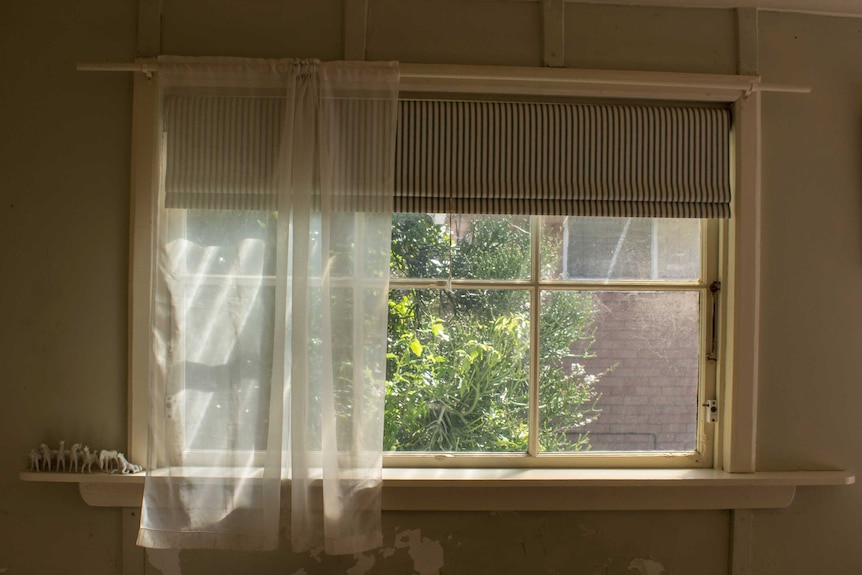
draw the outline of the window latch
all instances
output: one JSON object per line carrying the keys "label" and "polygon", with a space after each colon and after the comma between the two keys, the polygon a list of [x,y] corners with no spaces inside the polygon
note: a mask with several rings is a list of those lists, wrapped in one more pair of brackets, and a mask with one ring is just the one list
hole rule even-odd
{"label": "window latch", "polygon": [[708,400],[701,406],[706,407],[706,423],[716,423],[718,418],[718,402],[715,398],[711,400]]}

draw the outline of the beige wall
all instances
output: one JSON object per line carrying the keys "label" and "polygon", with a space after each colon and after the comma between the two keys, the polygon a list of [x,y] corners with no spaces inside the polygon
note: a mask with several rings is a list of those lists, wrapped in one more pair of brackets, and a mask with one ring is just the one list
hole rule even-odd
{"label": "beige wall", "polygon": [[[0,1],[0,306],[0,379],[4,392],[0,432],[0,564],[9,573],[120,573],[122,543],[120,510],[87,508],[70,485],[21,484],[17,478],[28,449],[44,441],[85,439],[95,447],[123,446],[125,433],[126,296],[131,78],[124,74],[75,73],[75,61],[128,61],[135,56],[135,0]],[[858,363],[862,342],[862,128],[862,20],[773,13],[760,14],[760,68],[767,81],[813,86],[812,95],[769,94],[764,97],[763,288],[759,461],[762,469],[831,466],[862,470],[862,424],[857,413],[862,402]],[[442,554],[446,574],[503,573],[627,574],[634,559],[653,559],[670,574],[724,575],[728,572],[730,518],[724,512],[618,513],[393,513],[385,515],[386,547],[404,544],[389,557],[349,558],[190,552],[161,560],[181,562],[183,573],[345,573],[413,573]],[[541,65],[542,48],[537,2],[369,0],[368,58],[421,62]],[[567,66],[719,73],[735,73],[737,54],[733,11],[606,7],[568,4],[566,8],[566,62]],[[164,0],[162,52],[180,54],[342,57],[341,0]],[[862,532],[862,495],[857,487],[801,489],[788,510],[754,514],[754,573],[862,573],[856,540]]]}

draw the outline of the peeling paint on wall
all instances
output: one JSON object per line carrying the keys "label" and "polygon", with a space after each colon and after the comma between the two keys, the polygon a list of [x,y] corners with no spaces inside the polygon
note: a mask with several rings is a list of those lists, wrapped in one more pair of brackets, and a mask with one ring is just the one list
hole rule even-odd
{"label": "peeling paint on wall", "polygon": [[317,547],[313,548],[308,551],[310,557],[311,557],[320,564],[323,560],[322,555],[325,550],[325,546],[322,545]]}
{"label": "peeling paint on wall", "polygon": [[346,571],[346,575],[365,575],[374,565],[376,561],[374,556],[358,554],[353,557],[357,559],[357,563]]}
{"label": "peeling paint on wall", "polygon": [[420,575],[438,575],[444,564],[444,558],[443,547],[438,541],[434,541],[428,538],[422,538],[420,530],[409,530],[396,533],[395,540],[395,548],[407,548],[410,556],[414,563],[414,570]]}
{"label": "peeling paint on wall", "polygon": [[164,575],[181,575],[181,571],[179,555],[180,551],[176,549],[153,549],[147,548],[146,553],[147,561]]}
{"label": "peeling paint on wall", "polygon": [[662,564],[652,559],[638,558],[633,559],[628,568],[629,571],[638,570],[640,575],[659,575],[666,574],[667,572]]}

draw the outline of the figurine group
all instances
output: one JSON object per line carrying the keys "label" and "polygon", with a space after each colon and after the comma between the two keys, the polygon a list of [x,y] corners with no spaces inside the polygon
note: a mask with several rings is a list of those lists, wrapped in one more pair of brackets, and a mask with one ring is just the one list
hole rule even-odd
{"label": "figurine group", "polygon": [[79,463],[81,472],[92,472],[92,467],[95,463],[102,472],[128,474],[141,472],[143,467],[129,462],[123,454],[113,450],[99,450],[91,451],[88,446],[81,447],[80,443],[73,444],[69,450],[65,446],[65,441],[60,440],[58,449],[52,450],[45,443],[41,444],[39,449],[31,449],[28,454],[29,460],[29,469],[36,472],[43,471],[79,471]]}

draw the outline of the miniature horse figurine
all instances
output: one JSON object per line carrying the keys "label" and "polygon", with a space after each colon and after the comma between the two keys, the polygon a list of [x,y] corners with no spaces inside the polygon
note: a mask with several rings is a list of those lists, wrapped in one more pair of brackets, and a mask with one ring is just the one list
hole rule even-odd
{"label": "miniature horse figurine", "polygon": [[70,473],[74,468],[74,471],[78,471],[78,466],[80,453],[81,443],[74,443],[69,452],[69,463],[70,461],[69,469]]}
{"label": "miniature horse figurine", "polygon": [[35,449],[31,449],[28,454],[30,464],[29,465],[29,469],[32,471],[39,472],[41,466],[42,456],[39,451]]}
{"label": "miniature horse figurine", "polygon": [[98,462],[97,452],[90,452],[89,446],[85,446],[83,450],[83,462],[81,468],[81,473],[83,473],[85,469],[91,473],[93,464]]}
{"label": "miniature horse figurine", "polygon": [[40,448],[42,456],[42,467],[44,470],[51,471],[52,463],[52,453],[45,443],[40,444]]}
{"label": "miniature horse figurine", "polygon": [[120,463],[118,459],[118,452],[115,450],[101,450],[99,453],[99,468],[104,471],[111,469],[111,464],[113,463],[115,468],[120,468]]}
{"label": "miniature horse figurine", "polygon": [[63,471],[66,471],[66,454],[68,453],[65,447],[65,441],[61,440],[59,443],[59,448],[57,452],[56,463],[56,470],[59,471],[61,466]]}
{"label": "miniature horse figurine", "polygon": [[123,453],[118,453],[117,458],[121,467],[119,471],[123,474],[136,473],[140,472],[143,468],[141,466],[129,462],[125,457]]}

